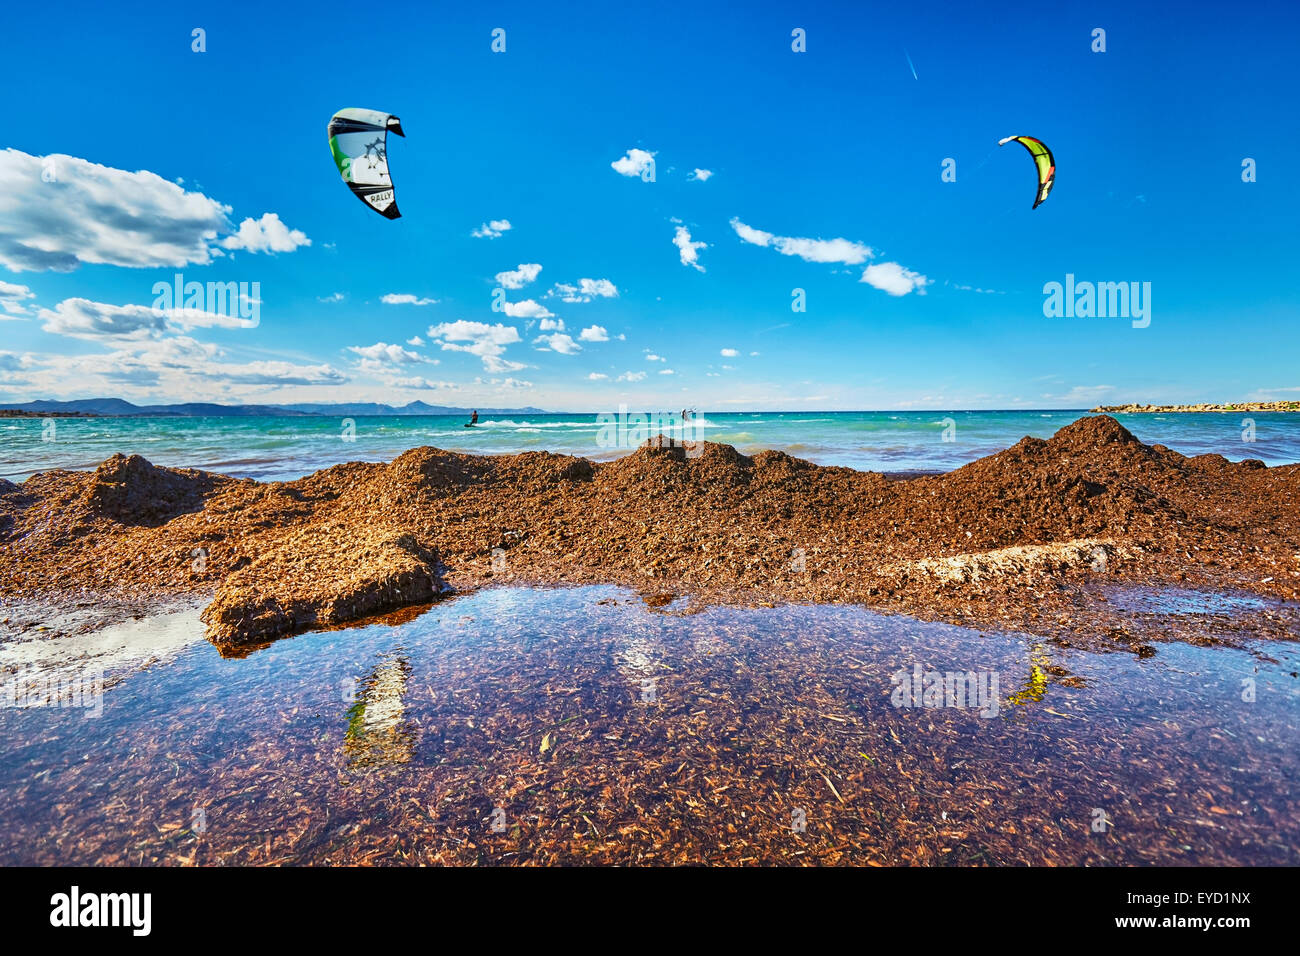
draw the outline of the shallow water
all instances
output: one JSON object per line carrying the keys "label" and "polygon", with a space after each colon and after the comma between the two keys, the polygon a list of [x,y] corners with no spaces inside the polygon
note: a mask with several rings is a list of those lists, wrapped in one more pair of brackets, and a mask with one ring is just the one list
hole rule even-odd
{"label": "shallow water", "polygon": [[1264,610],[1271,605],[1268,600],[1254,595],[1204,591],[1172,587],[1155,589],[1139,587],[1111,587],[1106,590],[1106,598],[1114,606],[1122,610],[1139,613],[1170,615],[1216,615],[1227,616]]}
{"label": "shallow water", "polygon": [[[1242,650],[1162,644],[1153,658],[1064,650],[1026,636],[989,634],[836,606],[684,611],[681,601],[656,611],[622,588],[587,587],[563,590],[492,589],[358,628],[302,635],[233,659],[180,638],[182,618],[170,616],[149,654],[127,663],[112,650],[89,662],[106,673],[100,709],[68,705],[0,708],[0,863],[394,863],[719,862],[939,864],[1077,863],[1294,864],[1300,861],[1299,652],[1293,643]],[[994,693],[941,706],[910,706],[910,675],[919,670],[976,675],[972,686]],[[42,666],[29,652],[5,666]],[[66,646],[47,665],[67,668]]]}
{"label": "shallow water", "polygon": [[[485,417],[478,428],[465,429],[463,416],[362,416],[349,420],[354,430],[344,434],[344,417],[294,416],[191,418],[0,419],[0,477],[20,481],[35,472],[55,468],[88,470],[115,453],[140,454],[158,465],[193,467],[262,480],[289,480],[344,461],[388,461],[412,447],[430,445],[452,451],[494,454],[541,450],[605,460],[626,454],[645,437],[625,432],[623,446],[610,447],[595,414],[570,413]],[[747,455],[774,448],[822,464],[888,472],[947,471],[1009,447],[1027,435],[1044,438],[1087,413],[1079,410],[705,413],[698,416],[690,437],[731,444]],[[1270,465],[1300,462],[1300,413],[1181,413],[1118,415],[1123,424],[1146,443],[1162,443],[1185,454],[1218,453],[1231,459],[1258,458]],[[665,425],[664,434],[681,436],[680,419]]]}

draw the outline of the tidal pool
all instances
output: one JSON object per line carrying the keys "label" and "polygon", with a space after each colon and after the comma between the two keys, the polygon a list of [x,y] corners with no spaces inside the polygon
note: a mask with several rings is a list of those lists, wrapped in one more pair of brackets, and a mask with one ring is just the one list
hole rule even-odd
{"label": "tidal pool", "polygon": [[285,639],[232,660],[202,640],[196,612],[167,616],[146,655],[98,654],[86,658],[104,671],[97,704],[11,690],[17,685],[68,680],[67,643],[46,663],[32,646],[0,657],[10,689],[0,715],[0,864],[326,864],[765,863],[798,864],[1300,864],[1299,645],[1255,642],[1243,650],[1160,643],[1155,657],[1071,651],[1026,635],[984,633],[839,605],[688,611],[680,600],[655,610],[634,593],[611,586],[553,590],[493,589],[353,627]]}

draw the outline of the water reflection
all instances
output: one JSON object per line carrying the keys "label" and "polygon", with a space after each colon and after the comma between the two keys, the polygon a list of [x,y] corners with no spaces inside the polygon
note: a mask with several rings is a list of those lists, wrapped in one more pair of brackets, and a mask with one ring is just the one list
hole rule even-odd
{"label": "water reflection", "polygon": [[412,759],[418,734],[418,725],[408,717],[405,703],[412,667],[408,659],[396,652],[384,659],[359,683],[356,702],[347,710],[347,727],[343,749],[348,769],[358,770],[383,765],[407,763]]}

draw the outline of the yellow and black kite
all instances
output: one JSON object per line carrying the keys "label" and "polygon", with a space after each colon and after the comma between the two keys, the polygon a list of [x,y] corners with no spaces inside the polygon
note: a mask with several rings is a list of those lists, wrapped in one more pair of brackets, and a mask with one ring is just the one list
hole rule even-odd
{"label": "yellow and black kite", "polygon": [[1046,200],[1054,184],[1056,168],[1053,153],[1044,143],[1035,138],[1027,136],[1010,136],[999,141],[999,147],[1013,141],[1021,143],[1029,152],[1035,162],[1038,176],[1038,187],[1034,204],[1032,208],[1036,208]]}

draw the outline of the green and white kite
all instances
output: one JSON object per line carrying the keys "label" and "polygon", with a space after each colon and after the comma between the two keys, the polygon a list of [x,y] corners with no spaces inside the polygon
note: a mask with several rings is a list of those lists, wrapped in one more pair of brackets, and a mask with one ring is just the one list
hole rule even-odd
{"label": "green and white kite", "polygon": [[390,131],[404,137],[398,117],[374,110],[349,108],[338,111],[330,120],[328,130],[331,151],[342,179],[367,206],[389,219],[399,218],[394,187],[390,176],[387,153],[387,136]]}

